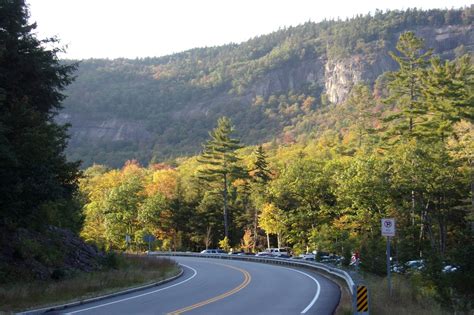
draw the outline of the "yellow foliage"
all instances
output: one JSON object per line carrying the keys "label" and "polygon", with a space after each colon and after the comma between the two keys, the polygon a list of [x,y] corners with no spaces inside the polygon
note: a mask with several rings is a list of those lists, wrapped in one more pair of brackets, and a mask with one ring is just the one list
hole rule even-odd
{"label": "yellow foliage", "polygon": [[146,195],[150,196],[159,193],[163,194],[166,198],[172,198],[175,193],[178,179],[178,175],[176,170],[170,169],[165,170],[161,170],[155,171],[152,175],[152,181],[145,186]]}

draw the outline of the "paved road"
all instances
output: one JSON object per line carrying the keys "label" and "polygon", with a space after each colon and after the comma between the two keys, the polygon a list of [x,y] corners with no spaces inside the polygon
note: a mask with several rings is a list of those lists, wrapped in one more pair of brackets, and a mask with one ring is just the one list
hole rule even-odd
{"label": "paved road", "polygon": [[161,286],[69,309],[54,313],[85,314],[179,314],[240,314],[316,314],[321,315],[332,314],[339,301],[340,291],[337,285],[316,273],[305,269],[296,269],[252,262],[186,257],[174,257],[183,267],[185,272],[182,277]]}

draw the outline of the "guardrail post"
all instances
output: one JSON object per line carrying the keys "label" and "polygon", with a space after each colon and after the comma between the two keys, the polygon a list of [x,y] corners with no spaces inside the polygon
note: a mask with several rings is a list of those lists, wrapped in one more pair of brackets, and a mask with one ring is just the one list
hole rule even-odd
{"label": "guardrail post", "polygon": [[356,286],[356,290],[354,290],[354,314],[359,315],[369,315],[369,301],[370,303],[369,294],[369,290],[367,286],[363,284],[360,284]]}

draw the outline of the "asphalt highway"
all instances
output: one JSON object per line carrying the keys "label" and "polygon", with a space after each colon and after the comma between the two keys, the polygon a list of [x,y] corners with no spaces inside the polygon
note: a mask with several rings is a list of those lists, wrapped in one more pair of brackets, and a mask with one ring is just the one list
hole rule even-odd
{"label": "asphalt highway", "polygon": [[315,272],[307,269],[296,269],[260,263],[230,260],[225,260],[189,257],[173,257],[184,269],[184,276],[160,286],[64,310],[53,314],[168,314],[176,315],[181,314],[228,314],[232,315],[249,314],[270,314],[274,315],[283,314],[316,314],[320,315],[333,314],[340,298],[340,289],[336,284]]}

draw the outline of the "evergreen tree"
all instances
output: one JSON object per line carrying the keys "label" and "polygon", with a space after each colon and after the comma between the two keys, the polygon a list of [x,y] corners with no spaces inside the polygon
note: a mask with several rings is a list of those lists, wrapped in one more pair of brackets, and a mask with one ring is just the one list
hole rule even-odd
{"label": "evergreen tree", "polygon": [[391,52],[390,55],[399,65],[399,70],[391,74],[391,80],[389,83],[390,96],[384,102],[395,106],[395,112],[384,119],[389,123],[387,136],[395,140],[402,138],[413,138],[418,136],[418,131],[417,126],[425,122],[427,109],[424,99],[422,81],[425,74],[428,63],[428,59],[431,55],[431,50],[424,51],[424,43],[422,39],[416,37],[413,32],[406,32],[401,35],[396,47],[400,55]]}
{"label": "evergreen tree", "polygon": [[[426,123],[428,110],[424,93],[423,79],[426,74],[426,69],[429,63],[428,59],[431,55],[431,50],[425,51],[423,39],[417,38],[413,32],[407,32],[400,35],[396,48],[400,54],[390,53],[391,57],[399,64],[399,70],[391,74],[391,80],[389,83],[389,97],[384,101],[394,106],[394,113],[390,114],[384,121],[388,122],[387,128],[386,137],[394,141],[386,143],[390,145],[401,140],[406,144],[410,140],[415,140],[415,149],[417,145],[416,141],[423,137],[422,126]],[[411,209],[411,216],[412,220],[411,225],[414,231],[417,203],[417,198],[415,188],[410,191]],[[404,162],[414,165],[419,162],[415,158]],[[412,178],[411,187],[417,187],[417,182],[416,178]],[[414,232],[413,239],[413,247],[416,247],[416,232]]]}
{"label": "evergreen tree", "polygon": [[473,78],[474,68],[468,55],[466,55],[456,60],[441,62],[438,57],[431,60],[431,67],[427,73],[424,80],[426,100],[430,116],[422,126],[425,136],[431,140],[438,140],[444,142],[447,138],[453,134],[453,125],[463,119],[473,122],[474,116],[474,95],[472,87],[474,86]]}
{"label": "evergreen tree", "polygon": [[56,39],[39,40],[34,35],[35,24],[28,24],[28,10],[24,0],[5,0],[0,2],[0,218],[0,230],[4,232],[21,226],[35,227],[40,228],[49,224],[61,225],[79,230],[80,226],[80,213],[78,207],[74,207],[71,201],[77,189],[78,163],[68,163],[64,154],[67,136],[66,132],[67,126],[60,126],[53,119],[61,107],[61,102],[64,98],[62,91],[72,80],[71,74],[75,69],[76,65],[66,65],[60,62],[57,56],[58,48],[49,49],[44,47],[57,43]]}
{"label": "evergreen tree", "polygon": [[229,238],[228,205],[228,190],[232,180],[243,176],[243,169],[238,164],[239,159],[236,154],[236,150],[242,147],[238,139],[231,138],[231,134],[234,130],[231,120],[226,117],[219,118],[217,127],[209,133],[210,138],[204,146],[204,149],[198,161],[204,166],[199,171],[198,177],[208,183],[213,187],[217,187],[222,195],[223,207],[224,231],[224,236]]}
{"label": "evergreen tree", "polygon": [[358,141],[357,140],[359,149],[364,142],[364,138],[373,131],[372,127],[377,116],[374,112],[375,105],[375,101],[368,85],[358,84],[353,87],[349,96],[346,102],[347,110],[347,116],[351,121],[351,127],[356,133]]}
{"label": "evergreen tree", "polygon": [[271,173],[269,169],[267,160],[267,156],[261,144],[253,153],[255,159],[253,168],[250,173],[250,175],[253,181],[251,194],[253,202],[253,208],[252,206],[253,214],[250,215],[253,217],[253,249],[255,252],[255,248],[258,244],[259,211],[263,206],[266,200],[265,195],[266,187],[271,178]]}
{"label": "evergreen tree", "polygon": [[255,182],[258,182],[264,184],[268,183],[270,179],[270,171],[268,167],[268,164],[266,160],[267,156],[261,145],[254,151],[255,158],[254,167],[252,171],[251,170],[251,175]]}

